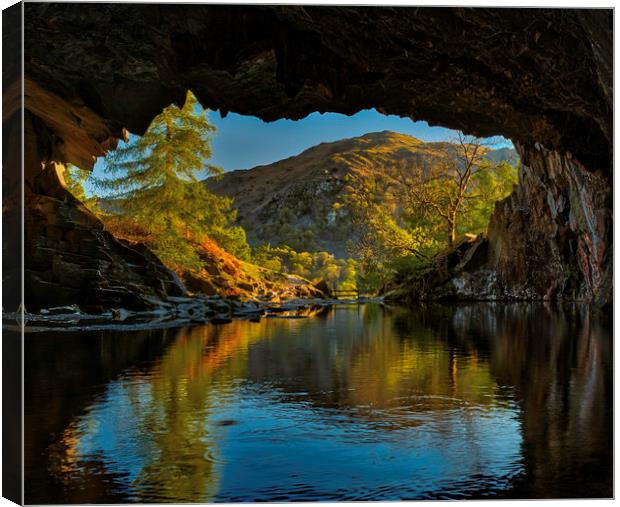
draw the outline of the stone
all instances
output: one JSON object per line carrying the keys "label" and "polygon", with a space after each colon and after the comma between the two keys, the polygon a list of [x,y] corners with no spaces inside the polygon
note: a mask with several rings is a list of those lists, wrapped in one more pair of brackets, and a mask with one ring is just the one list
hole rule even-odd
{"label": "stone", "polygon": [[304,319],[309,317],[306,315],[289,315],[271,314],[267,314],[266,316],[267,318],[282,319]]}
{"label": "stone", "polygon": [[331,289],[328,284],[325,280],[320,280],[320,281],[314,284],[314,289],[315,288],[317,292],[319,297],[322,297],[327,299],[331,297],[332,291],[331,293]]}
{"label": "stone", "polygon": [[118,308],[120,309],[113,309],[112,312],[112,316],[114,320],[125,321],[130,315],[131,317],[132,313],[122,308]]}
{"label": "stone", "polygon": [[604,304],[612,299],[612,268],[609,255],[612,230],[611,200],[613,195],[604,174],[589,172],[573,158],[564,157],[541,147],[534,152],[525,150],[518,143],[516,147],[522,157],[521,186],[511,195],[497,204],[489,225],[487,238],[481,237],[472,242],[463,242],[435,261],[435,268],[410,284],[410,290],[399,290],[400,296],[415,299],[544,300],[560,299]]}
{"label": "stone", "polygon": [[81,312],[80,308],[76,305],[69,305],[65,306],[61,306],[48,308],[39,310],[42,315],[51,315],[74,314],[80,314]]}

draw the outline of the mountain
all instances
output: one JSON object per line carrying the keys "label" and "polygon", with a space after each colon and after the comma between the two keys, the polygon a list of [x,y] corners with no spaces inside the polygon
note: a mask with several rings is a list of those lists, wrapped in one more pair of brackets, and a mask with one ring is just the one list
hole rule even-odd
{"label": "mountain", "polygon": [[[217,195],[232,197],[238,211],[237,222],[246,230],[250,246],[287,244],[296,250],[327,251],[338,257],[348,257],[347,242],[351,232],[351,226],[346,209],[333,207],[341,200],[348,175],[388,174],[401,163],[412,162],[427,164],[440,157],[454,145],[446,142],[435,142],[427,143],[410,136],[389,131],[383,131],[314,146],[295,156],[271,164],[259,166],[251,169],[227,172],[222,176],[205,180],[209,188]],[[506,160],[516,155],[515,151],[502,149],[496,156]]]}
{"label": "mountain", "polygon": [[515,149],[511,148],[504,147],[495,150],[491,150],[485,155],[487,159],[492,162],[497,163],[505,161],[512,165],[516,165],[519,161],[519,157]]}

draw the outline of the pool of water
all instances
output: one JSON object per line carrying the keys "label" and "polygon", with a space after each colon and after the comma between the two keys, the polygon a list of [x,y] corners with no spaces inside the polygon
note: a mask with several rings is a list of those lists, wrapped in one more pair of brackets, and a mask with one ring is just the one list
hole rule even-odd
{"label": "pool of water", "polygon": [[612,345],[610,328],[585,307],[553,308],[536,304],[433,305],[408,309],[371,304],[335,306],[314,317],[303,319],[274,319],[159,331],[34,334],[26,337],[25,448],[26,503],[198,502],[384,500],[490,498],[612,497]]}

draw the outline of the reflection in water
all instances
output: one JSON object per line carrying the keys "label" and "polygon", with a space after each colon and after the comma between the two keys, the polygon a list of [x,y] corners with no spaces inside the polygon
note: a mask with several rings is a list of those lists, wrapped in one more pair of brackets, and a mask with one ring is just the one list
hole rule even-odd
{"label": "reflection in water", "polygon": [[378,305],[340,306],[315,319],[274,319],[144,333],[71,336],[32,335],[26,341],[26,499],[28,503],[270,501],[509,497],[611,496],[611,335],[582,308],[560,313],[540,305],[473,305],[390,310]]}

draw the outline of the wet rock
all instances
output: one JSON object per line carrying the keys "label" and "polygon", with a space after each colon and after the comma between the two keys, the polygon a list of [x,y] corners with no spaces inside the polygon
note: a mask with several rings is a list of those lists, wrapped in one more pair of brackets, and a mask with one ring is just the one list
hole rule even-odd
{"label": "wet rock", "polygon": [[40,309],[40,313],[44,315],[54,315],[73,314],[77,314],[81,313],[80,308],[76,305],[68,305],[66,306],[62,306]]}
{"label": "wet rock", "polygon": [[184,277],[187,288],[194,293],[198,293],[206,295],[216,295],[218,292],[218,287],[210,280],[206,279],[202,277],[193,276],[189,273],[185,273]]}
{"label": "wet rock", "polygon": [[328,284],[325,280],[320,280],[320,281],[314,284],[314,288],[318,291],[318,296],[320,297],[327,298],[325,299],[331,298],[332,293],[331,290],[330,286]]}
{"label": "wet rock", "polygon": [[219,313],[230,313],[232,310],[232,303],[228,301],[224,300],[216,300],[210,303],[210,307],[215,311]]}
{"label": "wet rock", "polygon": [[234,317],[235,316],[260,315],[264,315],[265,311],[264,309],[257,306],[251,305],[245,305],[244,307],[235,309],[233,312]]}
{"label": "wet rock", "polygon": [[255,291],[256,287],[254,284],[242,282],[243,283],[239,283],[237,286],[239,289],[244,290],[251,293]]}
{"label": "wet rock", "polygon": [[[67,331],[125,330],[157,329],[192,325],[227,324],[236,319],[246,320],[252,322],[260,322],[263,315],[268,318],[301,319],[321,314],[330,304],[323,300],[296,300],[286,305],[281,312],[267,313],[261,304],[254,302],[247,302],[235,313],[217,313],[208,305],[213,298],[200,297],[194,298],[178,297],[174,303],[169,301],[154,309],[142,311],[129,311],[123,307],[100,313],[84,313],[74,306],[52,308],[40,313],[25,313],[26,332]],[[22,315],[15,312],[3,312],[3,326],[7,329],[17,329]],[[335,300],[334,304],[343,304]],[[278,307],[271,307],[272,311]]]}
{"label": "wet rock", "polygon": [[194,317],[196,318],[191,318],[190,321],[193,324],[200,324],[205,325],[209,323],[211,321],[207,318],[206,318]]}
{"label": "wet rock", "polygon": [[270,313],[281,313],[290,311],[294,311],[300,308],[303,305],[288,304],[284,304],[279,306],[273,306],[273,305],[266,307],[266,311]]}
{"label": "wet rock", "polygon": [[166,301],[177,304],[192,304],[196,302],[197,300],[196,298],[188,296],[167,296]]}
{"label": "wet rock", "polygon": [[126,319],[132,315],[132,312],[130,312],[124,309],[120,308],[121,309],[113,309],[111,313],[114,320],[124,321]]}
{"label": "wet rock", "polygon": [[309,317],[306,315],[292,315],[272,314],[267,314],[266,316],[267,318],[288,319],[304,319]]}

